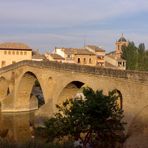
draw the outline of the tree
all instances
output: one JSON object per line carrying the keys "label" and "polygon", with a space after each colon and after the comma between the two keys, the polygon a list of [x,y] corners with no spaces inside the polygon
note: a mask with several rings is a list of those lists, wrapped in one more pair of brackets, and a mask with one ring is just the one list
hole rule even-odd
{"label": "tree", "polygon": [[144,70],[148,71],[148,50],[145,51],[144,62]]}
{"label": "tree", "polygon": [[128,46],[126,47],[127,46],[123,46],[122,50],[122,54],[121,57],[126,60],[127,64],[126,62],[127,69],[132,70],[136,70],[138,66],[138,50],[134,43],[135,42],[129,42]]}
{"label": "tree", "polygon": [[115,90],[110,92],[109,93],[108,95],[104,95],[102,91],[94,91],[90,88],[88,88],[88,87],[83,89],[83,93],[85,97],[75,98],[68,100],[64,101],[62,105],[57,105],[58,112],[51,118],[46,122],[45,123],[46,128],[48,135],[49,135],[48,140],[53,141],[55,137],[56,138],[62,138],[65,136],[73,138],[81,139],[83,143],[84,147],[85,147],[87,143],[91,141],[94,145],[96,144],[98,148],[101,147],[101,148],[114,147],[116,142],[122,142],[123,140],[124,122],[122,122],[123,115],[123,111],[119,104],[117,102],[118,96]]}
{"label": "tree", "polygon": [[140,70],[144,70],[145,62],[144,64],[145,54],[145,47],[144,43],[140,43],[138,49],[138,68],[136,69]]}
{"label": "tree", "polygon": [[127,69],[132,70],[139,70],[148,71],[148,57],[147,53],[148,51],[144,49],[146,48],[145,47],[144,43],[140,43],[138,47],[135,46],[134,42],[129,42],[129,45],[127,47],[125,46],[122,47],[122,53],[121,57],[126,60]]}

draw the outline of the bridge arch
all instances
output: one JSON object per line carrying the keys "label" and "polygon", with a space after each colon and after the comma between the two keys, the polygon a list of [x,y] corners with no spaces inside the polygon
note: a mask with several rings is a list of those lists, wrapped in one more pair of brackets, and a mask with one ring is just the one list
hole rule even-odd
{"label": "bridge arch", "polygon": [[8,89],[10,91],[9,87],[9,83],[6,79],[6,78],[2,76],[1,78],[0,76],[0,100],[1,102],[4,98],[5,100],[5,98],[8,94]]}
{"label": "bridge arch", "polygon": [[72,81],[71,81],[67,83],[63,86],[59,92],[58,96],[57,97],[57,104],[62,103],[65,99],[69,99],[73,97],[78,93],[81,93],[82,91],[81,87],[82,88],[85,84],[84,82],[76,80]]}
{"label": "bridge arch", "polygon": [[112,91],[116,94],[114,94],[117,98],[117,103],[119,107],[119,108],[123,109],[123,97],[121,91],[117,89],[115,89]]}
{"label": "bridge arch", "polygon": [[[16,111],[18,110],[19,112],[19,110],[23,111],[27,111],[31,110],[38,109],[38,107],[40,107],[41,103],[40,105],[41,100],[43,105],[45,103],[44,98],[43,91],[42,90],[42,86],[39,79],[38,78],[35,73],[34,73],[30,71],[27,71],[23,73],[20,79],[17,89],[15,99],[15,103],[14,103]],[[34,93],[32,91],[34,87],[36,84],[37,82],[40,89],[40,90],[42,94],[42,96],[40,96],[41,97],[43,97],[43,99],[39,98],[39,95],[41,95],[38,92]]]}

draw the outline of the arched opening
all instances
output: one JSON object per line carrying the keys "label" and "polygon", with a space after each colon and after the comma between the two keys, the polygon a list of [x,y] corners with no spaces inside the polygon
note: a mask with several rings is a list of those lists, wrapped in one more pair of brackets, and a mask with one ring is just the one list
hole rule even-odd
{"label": "arched opening", "polygon": [[79,81],[73,81],[69,83],[63,88],[63,89],[60,94],[57,101],[57,104],[62,103],[64,100],[69,99],[74,97],[82,92],[82,89],[81,89],[84,85],[84,83]]}
{"label": "arched opening", "polygon": [[8,96],[10,94],[10,90],[8,86],[7,93]]}
{"label": "arched opening", "polygon": [[26,72],[22,77],[20,83],[18,87],[16,100],[15,105],[16,103],[16,107],[18,110],[25,111],[34,110],[39,108],[40,107],[44,104],[45,104],[45,103],[42,90],[40,83],[37,78],[36,75],[31,72]]}
{"label": "arched opening", "polygon": [[38,100],[38,107],[40,107],[45,104],[45,102],[44,98],[40,84],[38,80],[36,79],[32,89],[32,93],[30,95],[30,99],[31,97],[31,96],[35,96]]}
{"label": "arched opening", "polygon": [[121,93],[118,89],[114,89],[116,90],[112,90],[114,91],[114,95],[116,95],[117,99],[117,103],[120,109],[123,109],[123,98]]}
{"label": "arched opening", "polygon": [[9,88],[9,86],[8,82],[4,77],[0,77],[0,100],[1,102],[4,98],[5,100],[5,98],[8,94],[8,92],[7,92]]}

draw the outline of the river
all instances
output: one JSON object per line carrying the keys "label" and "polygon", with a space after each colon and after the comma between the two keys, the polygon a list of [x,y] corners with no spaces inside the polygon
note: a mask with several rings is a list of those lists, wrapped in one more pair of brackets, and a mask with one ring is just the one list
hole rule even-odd
{"label": "river", "polygon": [[7,131],[8,129],[8,132],[7,137],[18,142],[22,142],[21,143],[29,140],[30,138],[31,140],[31,125],[34,125],[34,116],[35,118],[34,113],[36,112],[25,112],[21,113],[0,113],[0,131],[1,133]]}

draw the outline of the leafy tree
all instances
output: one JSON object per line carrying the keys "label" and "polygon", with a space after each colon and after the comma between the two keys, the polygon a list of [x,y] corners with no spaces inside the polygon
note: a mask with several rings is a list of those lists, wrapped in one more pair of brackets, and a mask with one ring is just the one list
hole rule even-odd
{"label": "leafy tree", "polygon": [[139,49],[143,54],[145,51],[145,44],[144,43],[140,43],[139,45]]}
{"label": "leafy tree", "polygon": [[136,69],[141,70],[145,69],[144,68],[145,63],[144,65],[145,53],[145,47],[144,43],[140,43],[142,44],[139,44],[138,51],[138,68]]}
{"label": "leafy tree", "polygon": [[122,55],[121,57],[126,60],[127,69],[132,70],[142,70],[147,71],[148,69],[148,53],[147,55],[148,51],[144,49],[146,48],[145,47],[144,43],[139,44],[139,45],[137,48],[134,43],[135,42],[129,42],[129,45],[127,47],[125,46],[122,47]]}
{"label": "leafy tree", "polygon": [[145,51],[144,62],[144,70],[148,71],[148,50]]}
{"label": "leafy tree", "polygon": [[126,60],[127,64],[126,62],[127,69],[134,70],[136,70],[138,65],[138,50],[134,43],[135,42],[129,42],[128,46],[126,47],[127,46],[123,46],[122,51],[122,58]]}
{"label": "leafy tree", "polygon": [[58,112],[51,118],[46,122],[45,121],[46,130],[49,136],[47,140],[52,141],[56,138],[62,138],[66,136],[70,138],[79,138],[83,142],[84,148],[89,141],[95,145],[97,145],[97,147],[106,148],[112,147],[113,148],[115,147],[116,142],[122,143],[124,138],[123,134],[124,128],[124,122],[122,122],[123,115],[123,111],[117,101],[119,96],[117,95],[116,90],[109,92],[109,94],[108,95],[104,95],[102,91],[93,91],[90,87],[89,89],[88,87],[83,89],[83,93],[85,97],[83,97],[75,98],[64,101],[62,105],[57,105]]}

